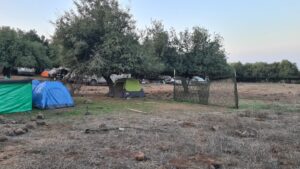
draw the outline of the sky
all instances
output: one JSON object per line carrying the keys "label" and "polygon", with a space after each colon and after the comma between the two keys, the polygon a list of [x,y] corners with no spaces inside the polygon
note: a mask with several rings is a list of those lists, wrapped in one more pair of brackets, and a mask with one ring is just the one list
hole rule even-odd
{"label": "sky", "polygon": [[[229,62],[234,62],[239,61],[244,62],[269,62],[280,61],[284,58],[296,63],[300,68],[300,0],[119,0],[121,4],[124,8],[130,8],[130,12],[136,21],[137,27],[141,29],[149,26],[152,20],[158,20],[162,21],[167,29],[173,28],[179,32],[187,28],[191,30],[193,26],[199,26],[208,29],[211,34],[220,34],[224,39],[224,47],[227,53]],[[26,30],[34,29],[40,34],[50,38],[56,28],[50,22],[64,14],[64,11],[74,8],[72,0],[0,0],[0,26],[9,26]]]}

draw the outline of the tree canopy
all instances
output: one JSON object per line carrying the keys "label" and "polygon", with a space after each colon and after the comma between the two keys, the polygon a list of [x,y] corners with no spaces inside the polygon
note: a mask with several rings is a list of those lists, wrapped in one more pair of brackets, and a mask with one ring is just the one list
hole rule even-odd
{"label": "tree canopy", "polygon": [[51,60],[56,60],[57,55],[53,55],[51,59],[50,53],[54,52],[57,48],[51,48],[51,44],[43,37],[38,36],[34,29],[27,32],[20,30],[16,30],[9,27],[0,27],[0,66],[11,67],[26,67],[35,68],[38,70],[42,70],[54,66],[59,63],[55,63]]}
{"label": "tree canopy", "polygon": [[134,30],[135,26],[131,16],[127,11],[120,8],[118,2],[115,0],[82,0],[80,1],[75,1],[76,11],[70,11],[56,21],[56,32],[54,37],[63,47],[64,63],[70,68],[75,70],[79,73],[94,74],[102,76],[107,80],[108,84],[112,83],[110,75],[114,73],[132,72],[137,61],[137,52],[139,47],[138,38]]}
{"label": "tree canopy", "polygon": [[162,23],[156,21],[138,37],[135,27],[135,23],[128,10],[121,9],[117,0],[81,0],[74,2],[76,6],[76,11],[70,11],[61,17],[56,22],[56,32],[54,38],[63,45],[64,50],[63,54],[64,58],[64,62],[68,67],[76,69],[79,72],[90,74],[96,74],[104,77],[109,81],[109,76],[114,73],[119,73],[128,72],[138,76],[155,77],[162,73],[168,74],[172,74],[174,69],[182,76],[202,75],[221,76],[230,72],[230,68],[226,62],[226,57],[225,52],[222,46],[222,38],[218,35],[212,38],[208,31],[199,27],[195,27],[192,32],[185,30],[184,32],[166,31]]}
{"label": "tree canopy", "polygon": [[232,65],[236,71],[238,80],[241,81],[277,81],[287,79],[299,78],[300,77],[300,73],[295,63],[291,63],[291,62],[287,60],[284,60],[280,62],[275,62],[270,64],[262,62],[241,64],[243,63],[240,62],[234,63]]}

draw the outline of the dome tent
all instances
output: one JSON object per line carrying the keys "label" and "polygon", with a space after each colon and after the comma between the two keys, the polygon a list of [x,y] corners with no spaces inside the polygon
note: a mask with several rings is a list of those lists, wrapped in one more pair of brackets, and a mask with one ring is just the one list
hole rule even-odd
{"label": "dome tent", "polygon": [[38,80],[32,80],[32,91],[34,91],[34,90],[41,82]]}
{"label": "dome tent", "polygon": [[139,80],[131,78],[126,78],[124,79],[120,79],[115,82],[114,87],[114,93],[113,95],[114,97],[129,98],[137,97],[142,98],[140,97],[145,97],[145,94],[143,90],[139,81]]}
{"label": "dome tent", "polygon": [[67,88],[60,82],[55,81],[51,82],[50,81],[46,81],[39,84],[34,88],[33,93],[33,105],[38,108],[41,109],[53,109],[66,107],[70,107],[74,106],[74,102]]}

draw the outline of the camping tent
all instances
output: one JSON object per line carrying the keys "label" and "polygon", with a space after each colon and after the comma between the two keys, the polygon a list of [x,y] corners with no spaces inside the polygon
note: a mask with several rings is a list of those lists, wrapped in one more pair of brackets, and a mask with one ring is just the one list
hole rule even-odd
{"label": "camping tent", "polygon": [[32,80],[32,91],[34,91],[34,90],[41,82],[38,80]]}
{"label": "camping tent", "polygon": [[67,88],[60,82],[55,81],[51,82],[50,81],[46,81],[39,84],[34,88],[33,93],[33,105],[38,108],[43,109],[53,109],[58,108],[69,107],[74,106],[74,102]]}
{"label": "camping tent", "polygon": [[42,77],[47,78],[49,77],[49,71],[46,70],[42,72],[41,75]]}
{"label": "camping tent", "polygon": [[31,80],[2,80],[4,81],[0,81],[0,114],[10,113],[31,111],[32,109],[32,89]]}
{"label": "camping tent", "polygon": [[132,97],[144,97],[145,95],[140,83],[139,80],[130,78],[128,79],[120,79],[115,82],[114,89],[114,97],[121,97],[125,98]]}

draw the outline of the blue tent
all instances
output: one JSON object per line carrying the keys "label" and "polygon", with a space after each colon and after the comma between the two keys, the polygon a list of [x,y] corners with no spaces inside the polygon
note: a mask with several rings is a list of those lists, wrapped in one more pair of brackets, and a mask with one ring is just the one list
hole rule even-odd
{"label": "blue tent", "polygon": [[33,105],[38,108],[43,109],[53,109],[57,108],[70,107],[74,106],[74,102],[67,88],[60,82],[54,81],[56,82],[44,81],[46,82],[39,83],[33,90]]}
{"label": "blue tent", "polygon": [[41,82],[38,80],[32,80],[32,91],[34,91],[34,90]]}

